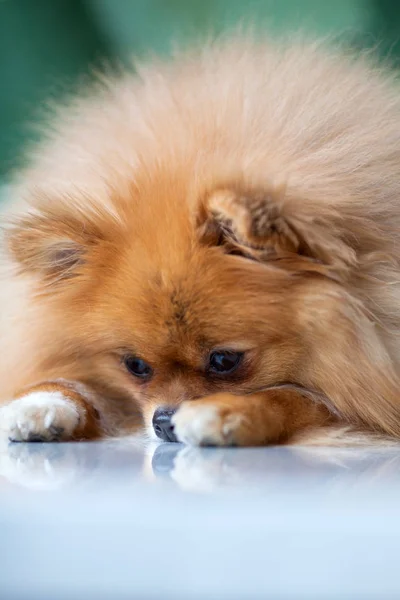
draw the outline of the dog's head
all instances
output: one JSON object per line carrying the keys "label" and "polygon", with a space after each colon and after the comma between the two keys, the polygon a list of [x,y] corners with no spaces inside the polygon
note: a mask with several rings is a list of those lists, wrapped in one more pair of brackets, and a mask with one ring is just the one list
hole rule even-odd
{"label": "dog's head", "polygon": [[280,383],[292,383],[329,392],[334,389],[346,358],[343,349],[358,341],[348,323],[354,321],[343,283],[356,260],[355,253],[341,234],[337,215],[298,198],[282,185],[257,186],[230,180],[193,190],[183,178],[155,174],[123,195],[113,192],[110,207],[82,198],[38,199],[35,211],[18,221],[9,232],[9,247],[20,268],[37,282],[40,302],[45,303],[54,328],[50,362],[55,375],[61,364],[66,377],[83,379],[116,397],[134,398],[139,404],[149,431],[156,411],[172,411],[182,402],[222,391],[246,394]]}

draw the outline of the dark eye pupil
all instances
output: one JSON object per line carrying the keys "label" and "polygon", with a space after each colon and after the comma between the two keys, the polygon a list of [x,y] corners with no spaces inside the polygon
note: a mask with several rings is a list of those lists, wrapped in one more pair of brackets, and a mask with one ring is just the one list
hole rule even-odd
{"label": "dark eye pupil", "polygon": [[125,365],[129,372],[135,376],[141,378],[149,378],[152,374],[152,368],[145,361],[141,359],[136,357],[132,357],[128,356],[124,360]]}
{"label": "dark eye pupil", "polygon": [[211,371],[216,373],[225,374],[229,373],[236,369],[240,362],[242,357],[242,353],[238,352],[228,351],[222,351],[220,352],[213,352],[210,357],[209,362],[209,367]]}

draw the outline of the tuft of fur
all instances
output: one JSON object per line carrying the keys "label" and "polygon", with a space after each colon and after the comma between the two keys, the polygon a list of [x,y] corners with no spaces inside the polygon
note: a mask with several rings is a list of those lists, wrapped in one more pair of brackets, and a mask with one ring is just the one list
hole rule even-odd
{"label": "tuft of fur", "polygon": [[[103,77],[57,110],[44,137],[10,190],[10,201],[3,215],[2,265],[0,299],[0,339],[4,355],[0,367],[0,398],[3,402],[19,394],[21,388],[60,378],[88,385],[98,396],[97,408],[108,416],[108,430],[118,434],[136,427],[141,415],[149,426],[154,409],[161,404],[175,405],[219,392],[245,396],[265,387],[290,384],[319,393],[321,412],[310,399],[310,417],[285,418],[285,441],[306,442],[312,419],[324,443],[358,442],[365,435],[400,438],[400,98],[396,76],[364,56],[356,57],[322,42],[257,40],[245,35],[214,41],[164,62],[155,60],[135,65],[135,72]],[[248,358],[239,377],[223,381],[207,379],[204,364],[215,347],[242,348]],[[143,386],[120,366],[126,352],[139,355],[154,367],[155,380]],[[332,430],[326,431],[326,408],[333,417]],[[282,413],[274,399],[271,419]]]}

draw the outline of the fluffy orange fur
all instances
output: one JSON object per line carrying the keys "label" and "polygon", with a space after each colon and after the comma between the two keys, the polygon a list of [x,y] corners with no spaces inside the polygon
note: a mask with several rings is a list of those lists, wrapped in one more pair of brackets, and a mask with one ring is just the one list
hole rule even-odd
{"label": "fluffy orange fur", "polygon": [[[400,93],[394,75],[364,56],[356,57],[327,45],[299,40],[256,42],[249,36],[233,36],[178,55],[172,60],[136,65],[136,73],[103,78],[56,111],[45,141],[35,149],[29,164],[10,190],[10,201],[4,213],[2,284],[0,292],[0,336],[3,354],[0,369],[0,400],[6,404],[34,389],[57,389],[91,416],[70,438],[126,434],[144,425],[150,430],[154,410],[160,405],[179,406],[175,420],[178,436],[200,444],[339,443],[361,439],[400,439]],[[207,358],[216,347],[244,351],[243,365],[231,377],[209,378],[205,369]],[[121,363],[126,352],[141,357],[154,368],[151,381],[136,380]],[[196,425],[196,435],[185,434]]]}

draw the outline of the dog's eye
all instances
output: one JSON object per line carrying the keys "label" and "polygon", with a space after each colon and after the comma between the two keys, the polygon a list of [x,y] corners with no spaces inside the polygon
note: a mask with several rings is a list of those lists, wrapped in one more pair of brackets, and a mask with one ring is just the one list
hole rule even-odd
{"label": "dog's eye", "polygon": [[153,373],[151,366],[147,364],[144,360],[134,356],[124,356],[124,362],[125,366],[130,373],[136,377],[143,379],[150,379]]}
{"label": "dog's eye", "polygon": [[236,352],[228,350],[224,351],[216,351],[212,352],[209,358],[208,371],[213,374],[222,375],[226,375],[232,373],[239,365],[241,361],[243,356],[243,352]]}

